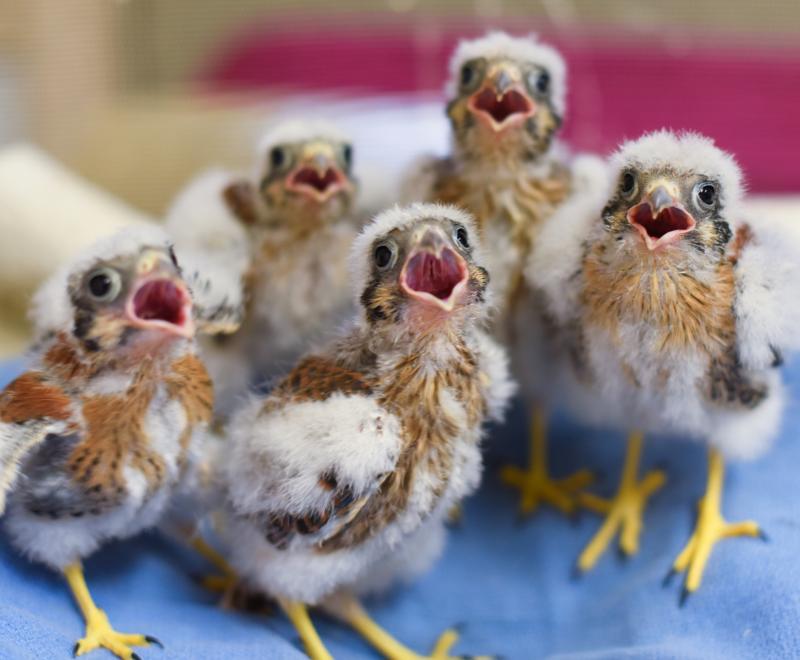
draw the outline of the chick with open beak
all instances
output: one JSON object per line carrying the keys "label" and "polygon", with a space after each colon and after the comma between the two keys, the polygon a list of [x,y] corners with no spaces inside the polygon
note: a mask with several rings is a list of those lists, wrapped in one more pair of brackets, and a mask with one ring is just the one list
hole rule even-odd
{"label": "chick with open beak", "polygon": [[[361,307],[348,329],[322,349],[306,354],[268,395],[254,396],[232,419],[220,480],[226,490],[223,528],[232,565],[246,581],[276,599],[299,633],[311,658],[325,660],[331,657],[313,626],[306,606],[318,606],[354,629],[388,659],[417,660],[422,657],[384,631],[359,602],[359,596],[417,576],[437,559],[444,541],[446,516],[450,508],[478,486],[481,468],[480,441],[486,419],[501,417],[512,391],[504,352],[481,331],[487,308],[487,277],[471,217],[455,208],[424,204],[384,211],[358,235],[350,251],[353,287]],[[446,660],[458,636],[450,629],[440,638],[431,657]]]}
{"label": "chick with open beak", "polygon": [[526,439],[531,446],[531,463],[525,470],[511,465],[502,472],[503,481],[522,492],[518,506],[524,515],[533,512],[542,501],[570,514],[576,509],[575,493],[592,478],[585,470],[563,480],[550,477],[546,452],[546,421],[554,390],[547,366],[552,362],[553,351],[541,340],[548,330],[535,282],[525,282],[524,272],[529,256],[549,218],[568,202],[576,187],[573,160],[567,161],[552,145],[565,113],[566,67],[559,53],[532,36],[521,38],[494,31],[478,39],[461,42],[452,57],[446,90],[453,145],[451,155],[416,164],[408,179],[404,198],[429,200],[458,205],[475,216],[483,244],[487,247],[487,267],[492,276],[496,302],[492,323],[495,336],[508,343],[514,355],[515,376],[531,409],[531,431]]}
{"label": "chick with open beak", "polygon": [[640,477],[645,434],[694,439],[709,446],[708,481],[698,507],[694,532],[669,573],[686,572],[683,598],[697,590],[715,544],[726,538],[762,535],[756,521],[728,523],[722,512],[725,461],[754,458],[767,450],[779,431],[784,402],[779,367],[786,352],[800,349],[800,306],[796,293],[800,275],[800,239],[794,226],[750,216],[744,207],[742,173],[734,159],[702,135],[661,130],[624,143],[611,158],[611,181],[600,204],[592,214],[573,214],[548,227],[551,237],[534,256],[533,274],[542,284],[555,326],[569,342],[568,395],[565,400],[582,419],[628,432],[628,448],[618,488],[608,499],[585,494],[581,501],[604,518],[600,528],[577,559],[578,570],[590,571],[619,533],[619,548],[629,556],[638,551],[647,501],[667,481],[665,472],[653,469]]}
{"label": "chick with open beak", "polygon": [[98,242],[50,279],[36,295],[32,312],[37,338],[31,353],[31,367],[0,392],[0,513],[12,544],[27,557],[62,573],[86,622],[85,635],[73,646],[76,657],[102,647],[124,660],[139,658],[132,648],[161,643],[149,635],[118,633],[92,598],[83,573],[82,560],[110,541],[128,538],[158,523],[167,511],[180,483],[194,471],[199,442],[212,413],[213,389],[194,342],[191,301],[164,233],[156,227],[135,227]]}
{"label": "chick with open beak", "polygon": [[198,316],[204,329],[219,336],[203,341],[204,352],[218,388],[218,412],[224,417],[253,382],[280,375],[310,343],[330,334],[352,309],[347,292],[347,253],[357,230],[355,203],[357,187],[353,172],[353,145],[336,127],[321,121],[291,121],[274,127],[260,143],[255,171],[247,178],[224,172],[211,172],[198,178],[177,200],[168,215],[167,225],[198,301]]}

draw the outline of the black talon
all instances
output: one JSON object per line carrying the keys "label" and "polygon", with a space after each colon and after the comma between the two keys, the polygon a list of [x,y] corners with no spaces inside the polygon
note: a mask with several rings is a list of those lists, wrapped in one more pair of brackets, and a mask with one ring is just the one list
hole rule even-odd
{"label": "black talon", "polygon": [[145,637],[145,641],[149,644],[157,646],[162,649],[164,649],[164,646],[162,642],[157,638],[153,636],[147,635]]}
{"label": "black talon", "polygon": [[662,581],[662,587],[668,587],[671,582],[673,578],[677,573],[677,572],[674,568],[670,568],[666,575],[664,577]]}
{"label": "black talon", "polygon": [[766,543],[769,543],[771,540],[769,536],[763,530],[759,529],[757,537]]}
{"label": "black talon", "polygon": [[467,623],[464,621],[454,623],[450,628],[458,634],[461,635],[467,627]]}
{"label": "black talon", "polygon": [[570,578],[573,582],[576,582],[583,578],[585,574],[583,570],[575,563],[571,571]]}
{"label": "black talon", "polygon": [[132,653],[131,658],[131,660],[141,660],[140,656],[138,654],[134,653]]}
{"label": "black talon", "polygon": [[679,602],[679,607],[683,608],[688,600],[691,593],[685,586],[682,590]]}
{"label": "black talon", "polygon": [[72,653],[73,657],[77,657],[80,645],[80,643],[78,642],[74,644],[73,651]]}

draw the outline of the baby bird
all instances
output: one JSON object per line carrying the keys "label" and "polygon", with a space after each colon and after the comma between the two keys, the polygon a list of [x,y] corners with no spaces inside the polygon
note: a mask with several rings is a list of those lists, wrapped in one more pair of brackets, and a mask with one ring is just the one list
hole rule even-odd
{"label": "baby bird", "polygon": [[[572,186],[572,170],[553,140],[565,114],[566,66],[558,52],[533,37],[515,38],[501,32],[493,32],[479,39],[460,42],[450,62],[450,76],[446,89],[453,139],[452,154],[446,158],[429,160],[409,179],[407,195],[414,198],[457,204],[475,215],[482,240],[487,251],[497,304],[493,321],[496,336],[509,345],[513,357],[512,364],[528,363],[548,325],[541,313],[531,313],[542,306],[534,294],[525,287],[523,272],[530,252],[547,218],[569,197]],[[532,513],[542,501],[570,514],[576,508],[575,493],[592,479],[585,469],[561,481],[550,477],[547,465],[546,410],[550,402],[550,381],[545,370],[514,371],[532,411],[530,437],[531,462],[527,470],[509,466],[502,471],[503,482],[521,491],[520,509],[523,514]],[[549,356],[542,350],[535,357],[539,364],[547,365]],[[524,324],[516,317],[524,310]]]}
{"label": "baby bird", "polygon": [[204,354],[218,389],[218,408],[225,415],[254,379],[282,374],[310,344],[334,329],[349,314],[346,256],[357,229],[351,218],[357,187],[352,171],[353,150],[349,141],[334,127],[326,123],[293,121],[277,126],[261,143],[254,176],[244,177],[218,170],[201,175],[180,194],[167,215],[167,225],[197,302],[199,320],[206,332],[220,335],[203,343]]}
{"label": "baby bird", "polygon": [[33,314],[39,338],[34,348],[31,368],[7,386],[0,396],[0,508],[11,543],[26,556],[64,573],[86,623],[86,634],[74,647],[77,656],[102,646],[123,659],[138,658],[130,647],[160,642],[149,636],[115,632],[105,613],[94,604],[84,579],[81,561],[109,540],[129,537],[158,522],[193,458],[193,440],[212,416],[212,384],[196,352],[191,298],[164,233],[155,228],[136,228],[98,242],[45,284],[34,301]]}
{"label": "baby bird", "polygon": [[[330,658],[307,615],[306,604],[319,606],[356,629],[385,656],[399,660],[419,657],[379,628],[359,604],[356,596],[424,572],[442,551],[447,510],[477,487],[481,470],[480,442],[484,420],[500,416],[512,392],[504,352],[479,329],[487,313],[487,278],[471,217],[454,208],[426,203],[382,212],[358,235],[351,252],[354,289],[361,309],[352,328],[322,350],[305,356],[268,396],[256,396],[232,418],[222,479],[227,493],[227,513],[223,526],[233,566],[246,581],[275,598],[295,625],[313,659]],[[434,656],[443,658],[457,636],[449,630],[438,643]]]}
{"label": "baby bird", "polygon": [[684,595],[697,590],[713,545],[724,537],[760,535],[756,522],[727,523],[720,512],[725,458],[751,458],[766,450],[777,432],[784,400],[778,367],[786,350],[799,348],[797,325],[800,315],[795,289],[800,278],[800,240],[796,230],[744,217],[742,173],[733,158],[716,147],[711,140],[696,134],[659,131],[623,145],[612,159],[615,186],[599,214],[566,213],[548,226],[531,259],[531,278],[542,286],[560,335],[568,341],[573,366],[569,372],[569,399],[584,418],[628,429],[633,428],[618,494],[609,502],[587,495],[586,504],[606,515],[604,524],[577,561],[579,570],[590,570],[619,529],[621,549],[629,555],[638,549],[642,513],[648,497],[664,483],[664,475],[654,470],[641,480],[636,477],[644,432],[666,432],[699,439],[709,446],[709,477],[693,536],[674,564],[673,571],[687,571]]}

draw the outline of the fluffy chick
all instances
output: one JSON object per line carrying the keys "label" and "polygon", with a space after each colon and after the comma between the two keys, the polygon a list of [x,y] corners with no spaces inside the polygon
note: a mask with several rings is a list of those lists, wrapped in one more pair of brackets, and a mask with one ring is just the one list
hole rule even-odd
{"label": "fluffy chick", "polygon": [[128,230],[94,245],[44,285],[34,301],[33,316],[40,337],[33,351],[31,368],[9,384],[0,396],[0,510],[13,546],[31,559],[63,572],[85,619],[87,635],[75,645],[76,656],[102,646],[121,658],[136,658],[130,647],[158,642],[152,637],[114,632],[105,613],[94,604],[82,575],[81,560],[110,540],[128,537],[158,522],[192,461],[194,441],[212,414],[212,385],[195,350],[191,299],[165,235],[158,229]]}
{"label": "fluffy chick", "polygon": [[798,348],[796,289],[800,276],[800,239],[797,230],[754,219],[744,222],[742,175],[734,159],[701,135],[659,131],[623,145],[613,158],[613,187],[600,214],[572,214],[548,226],[531,260],[531,278],[542,286],[561,337],[568,340],[572,367],[566,372],[568,399],[585,419],[622,428],[634,428],[619,491],[610,502],[588,496],[586,504],[607,515],[603,526],[578,560],[579,569],[589,570],[620,528],[622,550],[630,555],[638,548],[642,511],[649,495],[663,484],[664,476],[654,471],[639,481],[636,475],[644,432],[670,433],[699,439],[710,447],[708,489],[700,504],[695,533],[674,566],[674,571],[688,570],[684,593],[697,590],[712,546],[723,537],[760,534],[755,522],[727,525],[720,512],[724,458],[752,458],[767,449],[777,432],[784,400],[778,366],[784,351]]}
{"label": "fluffy chick", "polygon": [[[446,91],[453,138],[452,154],[445,158],[430,160],[417,166],[407,186],[406,196],[457,204],[474,214],[488,255],[487,266],[492,275],[497,304],[493,321],[496,336],[508,344],[513,356],[512,365],[528,363],[532,349],[542,366],[549,363],[549,353],[537,349],[548,327],[536,294],[525,285],[523,273],[527,259],[547,219],[570,197],[575,183],[572,167],[553,140],[565,113],[566,65],[557,51],[532,37],[517,38],[495,31],[481,38],[460,43],[452,57]],[[520,511],[528,515],[543,501],[568,514],[575,510],[575,493],[592,479],[586,470],[560,481],[550,478],[547,465],[546,412],[551,387],[546,368],[527,373],[515,368],[514,375],[522,384],[522,392],[532,411],[530,442],[532,459],[528,468],[506,467],[501,474],[503,481],[521,491]]]}
{"label": "fluffy chick", "polygon": [[[355,628],[385,656],[398,659],[419,657],[377,627],[358,603],[355,596],[425,572],[443,548],[445,517],[450,508],[477,487],[481,470],[480,442],[484,420],[500,416],[512,392],[504,352],[479,329],[486,315],[488,275],[482,263],[473,222],[467,214],[450,207],[424,204],[384,211],[356,238],[351,253],[354,289],[361,308],[352,328],[319,352],[305,356],[268,397],[255,397],[232,418],[228,458],[222,476],[227,492],[227,515],[223,526],[233,566],[242,577],[278,600],[297,628],[312,658],[329,658],[306,613],[305,604],[318,605]],[[448,631],[436,652],[443,658],[456,636]]]}
{"label": "fluffy chick", "polygon": [[167,216],[167,225],[199,306],[198,315],[207,332],[219,335],[203,342],[204,354],[218,389],[218,408],[223,415],[228,413],[251,380],[280,374],[314,341],[335,330],[349,312],[346,255],[357,229],[350,217],[357,189],[352,169],[353,151],[349,140],[334,127],[324,122],[294,121],[277,126],[261,142],[254,174],[246,177],[218,170],[203,174],[178,196]]}

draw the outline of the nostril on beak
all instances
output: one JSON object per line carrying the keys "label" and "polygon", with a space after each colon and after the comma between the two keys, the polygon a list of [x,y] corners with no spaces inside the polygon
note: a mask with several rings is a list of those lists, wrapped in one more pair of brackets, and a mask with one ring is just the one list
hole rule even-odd
{"label": "nostril on beak", "polygon": [[657,186],[648,196],[648,200],[652,210],[653,215],[656,216],[664,209],[675,205],[676,203],[671,193],[664,186]]}

